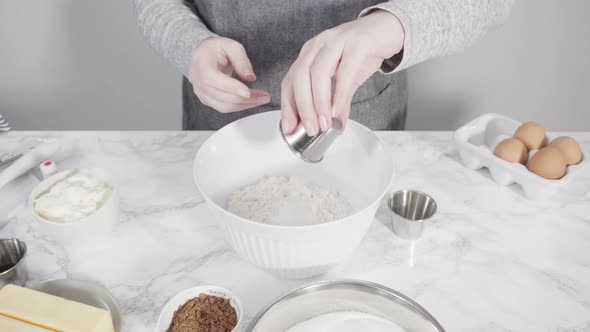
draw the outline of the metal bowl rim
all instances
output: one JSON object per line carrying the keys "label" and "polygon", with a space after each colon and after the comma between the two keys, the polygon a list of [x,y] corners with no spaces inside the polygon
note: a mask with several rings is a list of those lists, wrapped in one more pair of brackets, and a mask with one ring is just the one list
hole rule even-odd
{"label": "metal bowl rim", "polygon": [[281,297],[264,307],[252,320],[245,331],[251,332],[256,325],[260,320],[271,308],[280,303],[297,297],[306,294],[321,290],[328,289],[343,285],[345,286],[362,287],[362,290],[368,293],[384,296],[390,300],[409,309],[434,326],[440,332],[446,332],[440,323],[425,309],[419,304],[405,295],[388,287],[376,283],[365,281],[343,279],[345,280],[323,281],[306,285],[296,289]]}

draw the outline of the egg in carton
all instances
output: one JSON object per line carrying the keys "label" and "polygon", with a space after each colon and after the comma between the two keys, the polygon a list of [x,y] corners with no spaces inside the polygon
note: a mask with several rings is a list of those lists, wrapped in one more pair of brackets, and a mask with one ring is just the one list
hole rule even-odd
{"label": "egg in carton", "polygon": [[[544,143],[537,145],[526,140],[531,135],[535,142],[535,135],[539,135],[537,128],[529,128],[530,132],[524,135],[515,133],[522,123],[503,115],[497,114],[484,114],[458,129],[454,135],[454,139],[464,165],[470,169],[488,168],[494,181],[499,184],[504,186],[516,183],[521,186],[526,197],[533,200],[546,200],[550,198],[564,186],[575,178],[589,162],[587,152],[582,151],[582,160],[576,164],[572,164],[567,167],[564,175],[558,179],[546,179],[532,172],[526,166],[526,160],[530,160],[537,153],[539,148],[549,144],[550,148],[544,150],[556,149],[561,143],[553,142],[556,136],[546,132]],[[511,150],[520,152],[513,152],[514,163],[504,160],[494,155],[494,151],[499,143],[512,145]],[[514,136],[525,143],[528,153],[527,159],[519,155],[521,151],[516,148],[519,143],[509,140]],[[536,159],[551,159],[551,156],[538,155]],[[538,162],[541,167],[547,166],[547,162]],[[572,157],[564,155],[570,164]],[[555,151],[546,152],[542,149],[544,155]],[[554,170],[557,166],[550,165]]]}

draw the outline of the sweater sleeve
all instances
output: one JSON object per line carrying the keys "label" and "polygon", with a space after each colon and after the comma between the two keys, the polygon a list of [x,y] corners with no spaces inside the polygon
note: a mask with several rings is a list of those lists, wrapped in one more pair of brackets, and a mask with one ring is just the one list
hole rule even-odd
{"label": "sweater sleeve", "polygon": [[471,46],[491,29],[503,23],[510,13],[514,0],[390,0],[374,6],[367,8],[361,12],[360,16],[364,16],[376,10],[384,10],[390,12],[400,20],[405,32],[405,39],[404,48],[402,52],[384,61],[380,71],[387,73],[393,73],[430,59],[458,52]]}
{"label": "sweater sleeve", "polygon": [[189,68],[193,51],[204,39],[216,35],[208,29],[204,23],[185,0],[133,0],[138,23],[141,31],[152,47],[166,59],[177,67],[179,71],[185,75],[188,75]]}

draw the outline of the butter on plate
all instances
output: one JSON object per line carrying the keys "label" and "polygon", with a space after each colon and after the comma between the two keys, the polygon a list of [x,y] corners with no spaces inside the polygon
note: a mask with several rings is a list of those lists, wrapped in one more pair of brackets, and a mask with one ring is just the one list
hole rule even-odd
{"label": "butter on plate", "polygon": [[0,331],[19,332],[49,332],[49,330],[17,320],[5,317],[0,315]]}
{"label": "butter on plate", "polygon": [[[0,290],[0,317],[9,319],[0,320],[0,331],[45,332],[49,331],[60,332],[114,332],[112,320],[108,311],[33,290],[13,285],[8,285]],[[11,329],[9,324],[18,325],[15,321],[26,324],[20,326],[21,330],[17,329]]]}

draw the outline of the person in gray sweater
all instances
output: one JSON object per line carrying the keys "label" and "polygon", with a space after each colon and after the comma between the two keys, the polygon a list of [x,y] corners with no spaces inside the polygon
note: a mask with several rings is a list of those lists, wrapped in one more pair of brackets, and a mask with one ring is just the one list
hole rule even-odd
{"label": "person in gray sweater", "polygon": [[500,24],[509,14],[515,0],[347,0],[134,0],[135,10],[140,28],[152,47],[177,67],[183,75],[183,130],[216,130],[237,119],[256,113],[280,109],[282,130],[288,134],[301,121],[310,136],[330,127],[334,116],[345,122],[349,117],[375,130],[404,129],[407,109],[407,79],[404,69],[427,60],[460,51],[472,45],[492,28]]}

